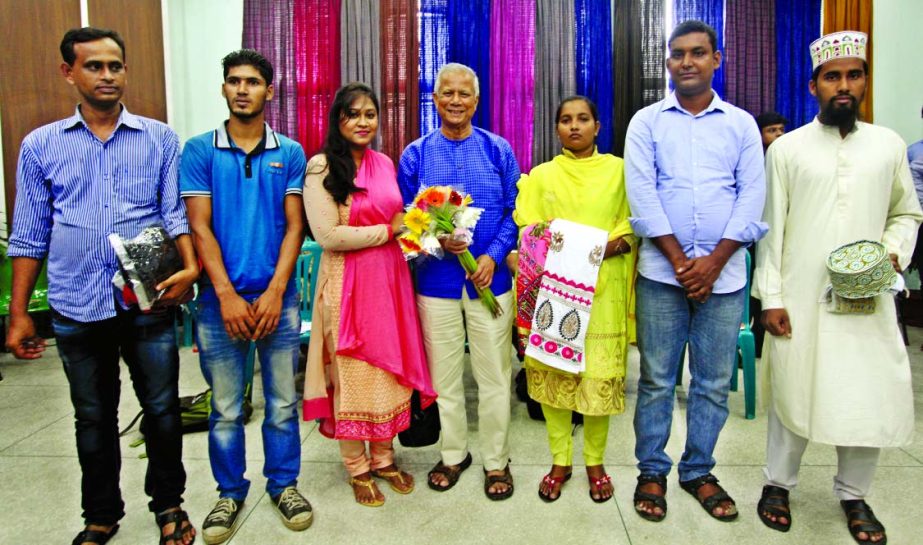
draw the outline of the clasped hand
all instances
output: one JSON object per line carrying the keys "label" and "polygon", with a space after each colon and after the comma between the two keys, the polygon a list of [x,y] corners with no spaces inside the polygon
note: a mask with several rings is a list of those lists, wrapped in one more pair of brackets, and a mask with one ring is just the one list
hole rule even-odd
{"label": "clasped hand", "polygon": [[259,340],[273,333],[278,326],[282,308],[282,296],[266,291],[251,304],[235,293],[230,295],[220,301],[221,314],[226,331],[231,338],[242,340]]}
{"label": "clasped hand", "polygon": [[711,294],[714,283],[720,275],[724,265],[719,258],[713,255],[704,256],[687,259],[675,268],[676,278],[686,291],[688,298],[704,303]]}

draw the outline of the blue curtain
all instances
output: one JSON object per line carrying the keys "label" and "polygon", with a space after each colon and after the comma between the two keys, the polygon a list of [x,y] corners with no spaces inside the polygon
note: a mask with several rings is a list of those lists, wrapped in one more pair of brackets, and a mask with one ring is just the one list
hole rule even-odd
{"label": "blue curtain", "polygon": [[425,135],[439,126],[439,122],[432,96],[435,86],[435,81],[439,68],[447,62],[446,55],[449,48],[449,34],[447,18],[448,6],[448,0],[420,0],[419,7],[419,95],[420,99],[419,118],[420,135]]}
{"label": "blue curtain", "polygon": [[808,85],[812,73],[809,46],[812,41],[821,36],[821,0],[776,0],[776,63],[777,67],[775,96],[776,110],[790,121],[789,131],[812,121],[818,110],[816,100],[809,92]]}
{"label": "blue curtain", "polygon": [[612,63],[612,54],[613,44],[610,0],[575,0],[576,45],[576,92],[588,97],[596,103],[599,112],[601,128],[596,141],[599,153],[607,153],[612,151],[613,139],[613,111],[614,93]]}
{"label": "blue curtain", "polygon": [[491,11],[490,0],[449,0],[447,15],[449,42],[447,62],[455,62],[470,66],[478,76],[480,97],[475,115],[471,122],[476,126],[490,130],[490,15]]}
{"label": "blue curtain", "polygon": [[[693,19],[701,20],[714,28],[717,35],[717,47],[724,55],[724,0],[675,0],[674,11],[674,26],[683,21]],[[723,67],[715,72],[712,84],[712,88],[717,92],[720,97],[725,98],[724,68]],[[796,3],[801,0],[792,0]]]}

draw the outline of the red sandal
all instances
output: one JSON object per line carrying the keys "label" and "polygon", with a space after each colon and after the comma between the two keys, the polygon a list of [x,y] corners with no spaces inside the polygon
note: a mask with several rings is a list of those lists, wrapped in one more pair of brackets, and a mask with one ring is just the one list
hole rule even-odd
{"label": "red sandal", "polygon": [[561,488],[565,482],[567,482],[571,477],[573,473],[569,472],[560,477],[552,477],[550,473],[545,475],[542,480],[542,484],[545,484],[552,493],[557,485],[558,496],[553,497],[549,494],[543,494],[540,485],[538,492],[539,497],[545,502],[550,503],[559,499],[561,494]]}
{"label": "red sandal", "polygon": [[[591,500],[597,503],[603,503],[612,498],[612,495],[606,497],[602,496],[602,487],[606,485],[611,485],[611,476],[605,473],[602,477],[596,478],[588,476],[590,487],[589,493]],[[593,497],[594,491],[601,496],[598,498]]]}

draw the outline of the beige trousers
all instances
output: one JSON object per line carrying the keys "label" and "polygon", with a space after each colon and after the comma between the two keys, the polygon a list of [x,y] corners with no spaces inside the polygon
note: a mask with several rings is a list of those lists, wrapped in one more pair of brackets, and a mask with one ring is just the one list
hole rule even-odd
{"label": "beige trousers", "polygon": [[438,395],[437,402],[441,423],[440,449],[443,463],[453,465],[461,464],[468,452],[468,428],[463,379],[466,327],[473,376],[478,386],[478,426],[480,441],[480,451],[484,467],[488,471],[506,468],[509,458],[509,431],[511,394],[511,331],[514,314],[512,290],[496,297],[504,314],[494,319],[478,299],[470,299],[465,292],[460,299],[454,299],[417,296],[417,302],[425,346],[434,388]]}
{"label": "beige trousers", "polygon": [[[808,439],[798,436],[780,422],[774,410],[770,408],[768,417],[767,462],[764,472],[767,484],[790,490],[797,485],[802,456],[808,444]],[[843,500],[863,499],[868,495],[877,467],[880,449],[869,447],[854,447],[836,446],[838,458],[838,470],[834,480],[833,490],[838,499]]]}

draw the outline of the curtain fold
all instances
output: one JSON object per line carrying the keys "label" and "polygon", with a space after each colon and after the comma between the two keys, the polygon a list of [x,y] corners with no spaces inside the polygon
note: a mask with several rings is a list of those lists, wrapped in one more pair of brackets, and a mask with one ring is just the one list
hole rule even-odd
{"label": "curtain fold", "polygon": [[536,165],[550,160],[560,152],[561,144],[556,134],[554,114],[558,105],[562,99],[576,93],[575,34],[575,16],[573,3],[559,0],[536,0],[534,73],[533,141],[532,165]]}
{"label": "curtain fold", "polygon": [[382,0],[380,4],[380,37],[381,91],[380,95],[381,117],[379,132],[382,142],[382,151],[398,164],[402,150],[418,136],[417,115],[419,104],[418,57],[417,24],[417,0]]}
{"label": "curtain fold", "polygon": [[266,120],[274,130],[293,139],[297,137],[298,118],[297,111],[297,92],[295,50],[292,46],[293,38],[293,16],[295,0],[244,0],[242,44],[244,48],[257,50],[273,64],[275,97],[266,106]]}
{"label": "curtain fold", "polygon": [[534,89],[535,47],[535,22],[536,0],[493,0],[491,7],[490,50],[495,52],[490,61],[490,130],[509,140],[522,172],[530,171],[532,162]]}
{"label": "curtain fold", "polygon": [[665,72],[663,62],[666,55],[664,40],[663,15],[663,0],[619,0],[614,2],[613,23],[613,79],[614,93],[613,122],[614,136],[612,154],[623,156],[627,127],[632,117],[638,110],[663,98],[665,82]]}
{"label": "curtain fold", "polygon": [[810,93],[808,87],[812,72],[809,48],[811,42],[820,37],[820,0],[776,0],[776,32],[775,36],[776,48],[776,111],[791,121],[788,131],[801,126],[813,119],[817,112],[816,100]]}
{"label": "curtain fold", "polygon": [[[342,85],[351,82],[361,82],[371,87],[376,96],[381,97],[381,88],[380,37],[379,4],[378,0],[341,0],[340,23],[340,80]],[[375,150],[380,149],[381,141],[381,132],[379,131],[371,145]]]}
{"label": "curtain fold", "polygon": [[439,120],[432,97],[435,87],[435,81],[439,68],[447,62],[447,54],[449,47],[449,31],[447,18],[448,6],[448,0],[419,0],[419,29],[418,33],[419,47],[418,65],[419,81],[419,106],[418,113],[420,134],[425,135],[439,126]]}
{"label": "curtain fold", "polygon": [[[686,20],[695,19],[701,20],[714,28],[716,32],[718,49],[724,54],[724,0],[674,0],[674,27],[679,23]],[[725,73],[726,69],[723,65],[719,70],[715,71],[712,86],[715,91],[723,98],[726,96],[725,83]],[[740,0],[729,0],[730,4]],[[762,0],[768,2],[772,0]]]}
{"label": "curtain fold", "polygon": [[726,85],[726,100],[754,115],[773,110],[775,106],[776,53],[775,40],[775,2],[763,0],[734,0],[727,3],[725,29],[725,60],[724,65]]}
{"label": "curtain fold", "polygon": [[[823,7],[823,34],[846,30],[854,30],[866,33],[869,37],[866,51],[869,74],[872,74],[872,53],[874,42],[872,38],[873,4],[872,0],[824,0]],[[873,79],[868,78],[865,99],[859,109],[860,119],[871,123],[873,119],[873,96],[872,89]]]}
{"label": "curtain fold", "polygon": [[[447,62],[455,62],[470,66],[478,76],[480,96],[477,109],[472,120],[473,125],[489,130],[491,117],[490,80],[491,66],[490,62],[491,28],[491,0],[452,0],[448,2],[447,11],[448,43]],[[499,24],[506,25],[507,21],[498,21]]]}
{"label": "curtain fold", "polygon": [[577,93],[586,96],[595,102],[598,108],[601,127],[596,141],[599,153],[607,153],[612,150],[613,138],[612,116],[613,112],[612,23],[610,0],[575,0],[574,7],[576,26],[575,46],[576,86]]}
{"label": "curtain fold", "polygon": [[297,70],[297,89],[298,139],[309,158],[322,148],[327,126],[327,114],[335,93],[340,84],[340,0],[295,0],[294,11],[294,45]]}

